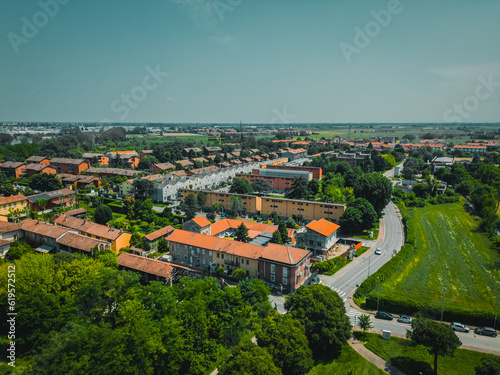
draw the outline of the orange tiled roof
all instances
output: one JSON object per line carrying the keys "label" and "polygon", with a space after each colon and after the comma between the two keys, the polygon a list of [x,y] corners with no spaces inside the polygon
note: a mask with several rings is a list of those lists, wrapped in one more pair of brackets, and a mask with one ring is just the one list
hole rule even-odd
{"label": "orange tiled roof", "polygon": [[175,228],[169,225],[154,232],[148,234],[144,236],[144,240],[145,239],[149,241],[154,241],[158,239],[163,237],[167,237],[167,235],[175,230]]}
{"label": "orange tiled roof", "polygon": [[137,154],[137,152],[133,150],[129,151],[113,151],[109,153],[114,155],[116,154],[121,155],[133,154]]}
{"label": "orange tiled roof", "polygon": [[206,227],[207,226],[211,225],[211,222],[203,216],[199,216],[192,219],[193,223],[194,222],[202,228]]}
{"label": "orange tiled roof", "polygon": [[93,235],[107,239],[112,241],[117,239],[120,235],[124,233],[122,230],[111,228],[105,225],[98,224],[85,220],[65,215],[62,215],[56,219],[55,223],[62,226],[80,231]]}
{"label": "orange tiled roof", "polygon": [[[228,229],[236,229],[242,223],[246,226],[249,231],[253,231],[261,233],[263,232],[270,233],[274,233],[278,228],[278,226],[259,223],[243,221],[239,220],[231,219],[223,219],[212,224],[211,229],[211,233],[213,236],[218,234]],[[295,232],[295,229],[287,228],[289,237],[293,236]]]}
{"label": "orange tiled roof", "polygon": [[22,229],[23,225],[23,222],[16,223],[10,222],[6,222],[0,221],[0,233],[6,233]]}
{"label": "orange tiled roof", "polygon": [[162,277],[170,279],[173,268],[169,263],[145,257],[127,253],[121,253],[118,257],[118,262],[119,266],[125,267],[131,269]]}
{"label": "orange tiled roof", "polygon": [[26,200],[27,198],[24,196],[20,194],[18,194],[18,195],[6,197],[0,197],[0,205],[12,203]]}
{"label": "orange tiled roof", "polygon": [[63,245],[80,250],[87,252],[90,252],[92,248],[101,244],[106,244],[106,242],[74,233],[68,232],[56,241]]}
{"label": "orange tiled roof", "polygon": [[267,247],[265,247],[261,255],[262,258],[277,262],[293,265],[297,264],[310,254],[310,251],[298,248],[275,244],[270,242]]}
{"label": "orange tiled roof", "polygon": [[308,224],[306,227],[324,236],[328,237],[333,234],[336,230],[340,228],[340,226],[324,219],[319,219],[321,220],[315,220]]}
{"label": "orange tiled roof", "polygon": [[41,221],[37,221],[29,219],[27,219],[22,222],[23,225],[22,229],[25,231],[34,233],[48,237],[57,238],[59,237],[68,231],[68,229]]}

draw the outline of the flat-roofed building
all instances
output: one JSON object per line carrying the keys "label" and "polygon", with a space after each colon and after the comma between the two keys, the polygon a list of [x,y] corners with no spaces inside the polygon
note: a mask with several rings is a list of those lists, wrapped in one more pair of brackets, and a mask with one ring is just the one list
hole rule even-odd
{"label": "flat-roofed building", "polygon": [[322,169],[318,167],[295,166],[277,165],[265,165],[265,168],[268,169],[288,170],[295,171],[307,171],[312,173],[312,178],[320,180],[322,177]]}

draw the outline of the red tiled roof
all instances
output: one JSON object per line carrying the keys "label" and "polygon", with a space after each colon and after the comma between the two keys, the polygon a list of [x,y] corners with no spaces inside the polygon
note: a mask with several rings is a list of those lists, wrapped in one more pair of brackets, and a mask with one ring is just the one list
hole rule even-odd
{"label": "red tiled roof", "polygon": [[23,225],[23,222],[16,223],[10,222],[6,222],[0,221],[0,233],[6,233],[22,229]]}
{"label": "red tiled roof", "polygon": [[24,231],[34,233],[48,237],[55,238],[59,237],[68,231],[69,229],[47,223],[39,220],[38,221],[27,219],[22,222],[23,225],[22,228]]}
{"label": "red tiled roof", "polygon": [[333,234],[336,230],[340,228],[340,226],[324,219],[319,219],[321,220],[315,220],[306,225],[307,228],[322,235],[326,237],[328,237]]}
{"label": "red tiled roof", "polygon": [[56,241],[63,245],[83,251],[90,252],[92,248],[101,244],[106,244],[106,242],[95,239],[78,234],[69,232],[68,232]]}
{"label": "red tiled roof", "polygon": [[170,279],[173,268],[169,263],[145,257],[127,253],[121,253],[118,257],[118,262],[119,266],[125,267],[130,269],[139,271],[158,276]]}
{"label": "red tiled roof", "polygon": [[297,264],[310,254],[310,251],[298,248],[275,244],[270,242],[267,247],[265,247],[263,253],[262,251],[261,257],[265,259],[282,263],[293,265]]}
{"label": "red tiled roof", "polygon": [[18,194],[18,195],[6,197],[0,197],[0,205],[12,203],[26,200],[27,198],[24,196],[20,194]]}
{"label": "red tiled roof", "polygon": [[[242,223],[246,226],[249,231],[255,231],[260,233],[264,232],[269,233],[274,233],[278,228],[278,226],[259,223],[243,221],[239,220],[231,219],[223,219],[212,224],[211,229],[211,233],[213,236],[218,234],[228,229],[236,229]],[[293,236],[296,230],[294,229],[287,228],[289,237]]]}
{"label": "red tiled roof", "polygon": [[12,240],[2,239],[0,237],[0,246],[3,246],[12,242],[13,242]]}
{"label": "red tiled roof", "polygon": [[211,222],[203,216],[199,216],[192,219],[192,221],[196,223],[196,224],[202,228],[206,227],[207,226],[211,225]]}
{"label": "red tiled roof", "polygon": [[168,237],[169,234],[175,230],[175,228],[169,225],[156,231],[146,235],[143,238],[149,241],[154,241],[160,238],[163,238]]}
{"label": "red tiled roof", "polygon": [[124,233],[122,230],[111,228],[107,226],[98,224],[85,220],[65,215],[62,215],[56,219],[55,223],[62,226],[80,231],[93,235],[107,239],[112,241],[117,239],[120,235]]}

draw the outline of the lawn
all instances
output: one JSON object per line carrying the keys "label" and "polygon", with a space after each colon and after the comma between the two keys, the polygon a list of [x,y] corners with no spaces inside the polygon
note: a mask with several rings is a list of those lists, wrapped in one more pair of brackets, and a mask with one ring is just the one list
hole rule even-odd
{"label": "lawn", "polygon": [[[497,294],[499,290],[500,270],[495,267],[500,258],[497,252],[491,248],[490,241],[484,234],[477,232],[477,221],[465,211],[461,202],[457,203],[431,206],[413,209],[409,215],[415,226],[416,240],[414,252],[407,261],[382,283],[380,287],[381,300],[385,297],[402,300],[410,300],[417,304],[430,304],[440,311],[443,295],[443,284],[446,288],[445,295],[445,321],[447,308],[457,308],[474,311],[494,312]],[[376,298],[376,291],[371,291],[370,296]]]}
{"label": "lawn", "polygon": [[379,369],[374,365],[365,359],[346,343],[343,349],[340,357],[332,361],[321,363],[313,367],[313,369],[307,375],[346,375],[350,374],[363,375],[379,375],[386,374],[385,372]]}
{"label": "lawn", "polygon": [[356,235],[351,237],[355,238],[369,240],[375,240],[378,238],[380,227],[380,222],[377,222],[374,229],[372,229],[373,231],[373,236],[371,239],[369,233],[371,231],[366,230],[362,232],[364,233],[361,235]]}
{"label": "lawn", "polygon": [[[420,345],[416,346],[411,345],[410,340],[394,337],[389,340],[382,339],[380,334],[372,333],[367,333],[363,336],[366,340],[365,347],[385,360],[389,362],[408,375],[433,374],[433,357],[428,351],[426,347]],[[494,355],[462,349],[456,349],[454,357],[438,357],[438,375],[475,375],[475,367],[480,364],[482,358],[487,357],[495,357]]]}

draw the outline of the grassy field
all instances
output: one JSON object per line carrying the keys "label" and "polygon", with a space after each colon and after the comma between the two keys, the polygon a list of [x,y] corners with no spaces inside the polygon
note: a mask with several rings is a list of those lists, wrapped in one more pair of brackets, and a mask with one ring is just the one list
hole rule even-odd
{"label": "grassy field", "polygon": [[355,235],[351,237],[355,238],[369,240],[375,240],[378,238],[380,227],[380,222],[377,222],[374,229],[373,230],[373,236],[374,237],[370,238],[369,233],[371,231],[366,230],[362,232],[364,233],[361,235]]}
{"label": "grassy field", "polygon": [[[445,307],[456,307],[477,311],[481,310],[494,312],[497,294],[500,290],[500,270],[495,267],[500,258],[497,252],[491,249],[489,239],[483,234],[476,231],[477,225],[475,219],[466,212],[460,202],[414,209],[410,215],[415,224],[416,242],[414,253],[403,266],[397,270],[380,285],[380,299],[390,296],[433,304],[440,309],[443,293],[443,285],[446,286],[445,297]],[[376,290],[369,295],[376,298]]]}
{"label": "grassy field", "polygon": [[374,365],[365,359],[347,344],[343,349],[340,357],[330,362],[321,363],[313,367],[313,368],[307,375],[346,375],[350,374],[363,375],[379,375],[386,374],[385,372],[379,369]]}
{"label": "grassy field", "polygon": [[[373,333],[368,333],[362,337],[366,338],[365,346],[370,350],[385,360],[389,362],[408,375],[433,374],[433,357],[424,346],[412,346],[409,340],[393,337],[389,340],[382,339],[380,334]],[[438,375],[475,375],[475,367],[480,364],[482,358],[487,357],[495,357],[491,354],[483,353],[461,349],[456,349],[454,357],[438,357]]]}

